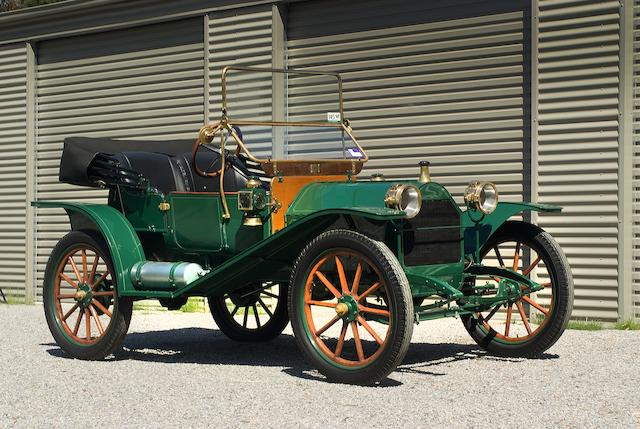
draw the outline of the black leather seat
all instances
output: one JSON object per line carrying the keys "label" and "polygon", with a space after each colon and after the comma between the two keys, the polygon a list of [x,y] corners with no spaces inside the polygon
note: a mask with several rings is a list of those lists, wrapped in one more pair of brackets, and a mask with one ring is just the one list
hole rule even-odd
{"label": "black leather seat", "polygon": [[[219,177],[203,177],[198,175],[193,167],[192,152],[187,152],[175,155],[152,152],[125,151],[114,154],[113,158],[117,159],[123,167],[130,169],[143,175],[153,187],[165,194],[172,192],[219,192]],[[224,188],[226,192],[236,192],[244,188],[249,176],[255,176],[260,179],[265,189],[269,189],[270,177],[266,175],[259,164],[252,161],[241,155],[237,156],[227,151],[226,158],[231,167],[225,170],[224,181]],[[219,170],[221,156],[219,151],[203,145],[198,151],[196,160],[199,170],[210,172]],[[236,127],[236,132],[242,137],[240,129]]]}
{"label": "black leather seat", "polygon": [[121,164],[124,167],[135,171],[143,175],[153,187],[166,194],[172,192],[186,192],[189,187],[185,180],[175,159],[169,155],[151,152],[120,152],[113,155]]}

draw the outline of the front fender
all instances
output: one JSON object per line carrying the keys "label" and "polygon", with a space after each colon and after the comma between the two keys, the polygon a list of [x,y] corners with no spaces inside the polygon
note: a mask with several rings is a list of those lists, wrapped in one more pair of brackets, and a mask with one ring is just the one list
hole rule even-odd
{"label": "front fender", "polygon": [[484,215],[477,211],[467,209],[462,216],[462,223],[464,240],[465,254],[476,254],[493,234],[511,217],[522,212],[530,211],[545,212],[559,212],[563,209],[558,206],[520,202],[516,203],[512,202],[501,202],[492,213],[488,215]]}
{"label": "front fender", "polygon": [[72,203],[49,201],[36,201],[31,205],[41,208],[63,208],[67,213],[74,230],[81,229],[93,228],[102,234],[108,245],[116,274],[119,294],[124,295],[135,290],[128,274],[130,267],[137,262],[146,260],[143,248],[135,231],[127,219],[118,211],[110,206],[97,204]]}

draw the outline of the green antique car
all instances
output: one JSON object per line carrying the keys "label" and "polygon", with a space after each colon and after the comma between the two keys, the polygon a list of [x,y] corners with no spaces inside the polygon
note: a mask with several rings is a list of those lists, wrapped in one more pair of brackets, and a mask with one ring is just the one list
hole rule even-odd
{"label": "green antique car", "polygon": [[[305,357],[327,378],[349,383],[369,384],[381,381],[401,363],[409,347],[414,325],[421,321],[458,315],[472,338],[491,354],[526,357],[540,355],[557,341],[567,325],[574,301],[571,271],[562,250],[549,234],[531,223],[509,219],[527,211],[558,212],[560,207],[527,203],[499,202],[495,184],[473,181],[464,192],[464,211],[442,185],[432,180],[426,160],[416,166],[416,180],[389,180],[377,173],[366,179],[358,176],[368,158],[343,115],[342,78],[334,73],[228,67],[222,73],[222,115],[219,122],[203,126],[196,141],[133,141],[76,137],[66,138],[59,173],[61,182],[109,189],[108,201],[104,204],[37,201],[35,207],[66,209],[72,229],[53,249],[46,270],[43,294],[46,319],[57,344],[68,354],[79,359],[102,359],[118,350],[128,330],[134,300],[155,299],[170,310],[182,307],[190,296],[207,297],[214,322],[227,337],[240,341],[266,341],[280,335],[290,320],[296,340]],[[330,77],[338,80],[339,111],[327,114],[327,121],[308,122],[236,120],[227,113],[227,74],[231,72],[261,72]],[[288,160],[254,155],[245,129],[257,126],[275,130],[280,127],[328,130],[335,133],[338,155],[309,160],[303,152]],[[315,134],[303,134],[310,142]]]}

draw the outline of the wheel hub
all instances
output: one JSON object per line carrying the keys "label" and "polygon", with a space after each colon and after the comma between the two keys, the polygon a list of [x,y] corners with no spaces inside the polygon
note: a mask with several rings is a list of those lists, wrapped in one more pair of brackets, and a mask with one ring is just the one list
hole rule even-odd
{"label": "wheel hub", "polygon": [[359,311],[358,306],[356,300],[353,296],[349,295],[344,295],[338,299],[338,303],[335,308],[337,315],[342,318],[349,322],[356,320]]}
{"label": "wheel hub", "polygon": [[90,302],[92,301],[93,297],[92,293],[91,288],[87,283],[81,283],[78,288],[74,295],[74,299],[84,308],[87,308]]}

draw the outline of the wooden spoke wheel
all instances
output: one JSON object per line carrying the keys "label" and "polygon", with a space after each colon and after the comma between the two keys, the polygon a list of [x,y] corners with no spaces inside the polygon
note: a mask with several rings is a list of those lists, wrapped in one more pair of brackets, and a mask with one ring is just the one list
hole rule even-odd
{"label": "wooden spoke wheel", "polygon": [[82,232],[74,231],[64,236],[53,250],[47,266],[43,291],[46,317],[52,334],[61,348],[74,357],[84,359],[101,359],[114,352],[121,342],[128,328],[131,315],[131,301],[118,297],[116,283],[109,252],[105,244],[101,239]]}
{"label": "wooden spoke wheel", "polygon": [[396,258],[385,245],[354,232],[335,229],[321,235],[307,246],[296,263],[292,277],[289,304],[292,315],[292,325],[299,345],[313,364],[330,379],[351,383],[368,384],[377,382],[388,375],[401,361],[408,347],[413,327],[413,306],[407,280]]}
{"label": "wooden spoke wheel", "polygon": [[[573,299],[573,285],[570,270],[565,257],[560,248],[550,235],[534,225],[522,222],[507,222],[486,244],[482,250],[483,264],[505,268],[529,277],[535,274],[534,281],[540,284],[544,289],[538,292],[526,294],[510,303],[493,307],[481,312],[463,317],[464,324],[471,335],[480,345],[497,354],[513,356],[530,356],[542,353],[554,344],[565,329],[571,314]],[[497,277],[476,277],[476,284],[504,284],[525,289],[524,285],[519,285],[510,280]]]}
{"label": "wooden spoke wheel", "polygon": [[286,304],[287,296],[287,284],[267,284],[257,283],[246,286],[238,291],[220,296],[212,296],[208,298],[210,310],[215,321],[220,330],[229,338],[239,341],[268,341],[280,335],[289,321]]}

